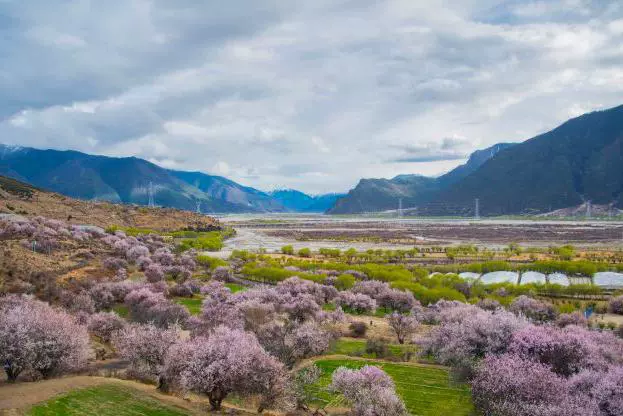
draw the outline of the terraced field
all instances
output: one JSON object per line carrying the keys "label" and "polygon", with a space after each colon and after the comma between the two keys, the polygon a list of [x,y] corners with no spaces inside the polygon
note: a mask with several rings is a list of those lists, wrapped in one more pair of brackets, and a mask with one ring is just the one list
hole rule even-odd
{"label": "terraced field", "polygon": [[340,366],[356,369],[368,365],[374,365],[383,369],[395,382],[397,392],[403,400],[408,410],[412,415],[425,416],[465,416],[474,414],[469,387],[461,384],[455,385],[450,382],[448,370],[439,367],[420,365],[391,363],[351,359],[321,359],[314,362],[321,369],[323,374],[316,386],[316,393],[322,403],[334,405],[341,405],[335,396],[324,389],[330,384],[332,372]]}

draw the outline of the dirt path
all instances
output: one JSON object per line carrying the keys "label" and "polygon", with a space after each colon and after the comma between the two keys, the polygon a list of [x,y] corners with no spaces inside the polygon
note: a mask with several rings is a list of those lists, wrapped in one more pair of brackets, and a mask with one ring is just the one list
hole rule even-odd
{"label": "dirt path", "polygon": [[[196,396],[185,398],[160,393],[154,386],[144,384],[134,381],[103,377],[81,376],[72,376],[63,378],[34,382],[22,382],[14,384],[0,384],[0,415],[23,415],[31,407],[59,395],[78,389],[92,387],[105,384],[114,384],[126,386],[140,391],[154,398],[163,403],[179,407],[186,410],[193,415],[206,414],[208,404],[206,399]],[[241,414],[248,415],[255,414],[237,407]],[[223,406],[229,408],[236,408],[228,405]]]}

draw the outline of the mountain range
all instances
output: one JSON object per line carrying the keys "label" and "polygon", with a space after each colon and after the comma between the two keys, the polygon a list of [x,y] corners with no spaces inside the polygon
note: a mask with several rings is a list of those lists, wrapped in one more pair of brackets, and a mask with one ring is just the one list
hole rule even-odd
{"label": "mountain range", "polygon": [[[149,201],[150,187],[155,205],[191,210],[200,209],[203,213],[242,212],[286,212],[294,209],[278,197],[250,187],[243,186],[226,178],[198,172],[189,172],[166,169],[145,160],[135,157],[119,158],[91,155],[75,151],[42,150],[24,147],[0,145],[0,174],[29,183],[35,186],[76,198],[91,200],[105,200],[113,202],[147,205]],[[313,197],[300,193],[313,201],[323,201],[323,196]]]}
{"label": "mountain range", "polygon": [[200,209],[203,213],[232,212],[325,212],[331,214],[346,214],[394,210],[402,206],[407,215],[476,215],[476,204],[481,215],[534,214],[554,211],[587,203],[623,208],[623,105],[611,109],[589,113],[572,119],[552,130],[520,143],[501,143],[472,153],[466,163],[439,177],[429,177],[411,174],[399,175],[391,179],[362,179],[347,195],[333,194],[312,196],[290,189],[267,192],[244,186],[226,178],[203,173],[169,170],[137,157],[119,158],[91,155],[75,151],[43,150],[24,147],[0,145],[0,174],[46,189],[73,197],[90,200],[95,199],[146,205],[152,195],[155,205],[192,210]]}
{"label": "mountain range", "polygon": [[590,201],[595,204],[623,207],[623,105],[611,109],[589,113],[572,119],[552,130],[518,144],[502,143],[473,153],[467,163],[438,178],[433,178],[414,175],[401,175],[391,179],[364,179],[343,198],[339,199],[329,213],[341,214],[398,209],[400,199],[407,215],[476,215],[476,204],[480,215],[536,214],[579,205]]}

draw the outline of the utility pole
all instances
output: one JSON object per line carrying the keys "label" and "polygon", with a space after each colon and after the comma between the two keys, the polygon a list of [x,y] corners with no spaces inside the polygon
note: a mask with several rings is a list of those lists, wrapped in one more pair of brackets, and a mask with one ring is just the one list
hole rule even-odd
{"label": "utility pole", "polygon": [[148,207],[153,208],[155,208],[154,194],[153,185],[153,184],[150,180],[148,188]]}
{"label": "utility pole", "polygon": [[403,221],[402,223],[403,215],[403,206],[402,202],[403,202],[402,198],[399,198],[399,202],[398,215],[399,213],[398,227],[401,228],[403,227]]}
{"label": "utility pole", "polygon": [[480,218],[480,203],[479,198],[475,198],[475,213],[474,218],[475,220],[479,220]]}

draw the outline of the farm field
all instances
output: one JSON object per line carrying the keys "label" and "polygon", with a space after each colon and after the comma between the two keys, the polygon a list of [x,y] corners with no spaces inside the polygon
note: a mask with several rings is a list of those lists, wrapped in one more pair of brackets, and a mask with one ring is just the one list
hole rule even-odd
{"label": "farm field", "polygon": [[353,369],[357,369],[367,365],[373,365],[381,368],[395,381],[397,393],[403,400],[410,414],[421,416],[460,416],[473,414],[469,387],[462,385],[453,385],[449,379],[449,371],[443,368],[431,366],[412,364],[402,364],[344,358],[342,359],[320,359],[314,362],[322,371],[322,375],[316,386],[316,394],[323,403],[333,403],[336,397],[324,389],[329,385],[333,371],[342,366]]}
{"label": "farm field", "polygon": [[87,415],[87,414],[104,416],[108,415],[115,416],[135,415],[158,416],[182,416],[192,414],[184,410],[166,405],[138,390],[124,386],[106,384],[101,386],[79,389],[55,398],[31,408],[26,414],[33,416],[71,415]]}

